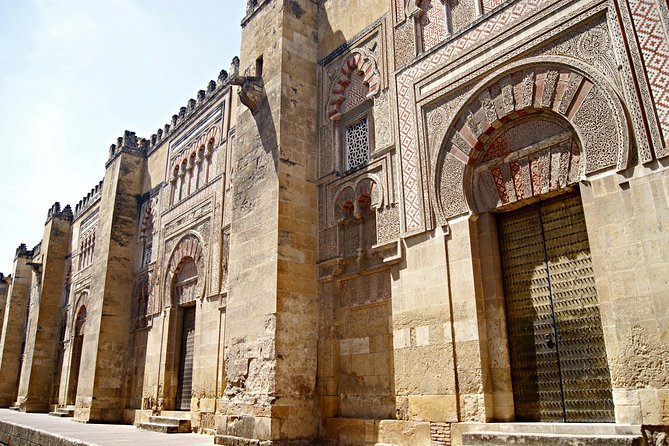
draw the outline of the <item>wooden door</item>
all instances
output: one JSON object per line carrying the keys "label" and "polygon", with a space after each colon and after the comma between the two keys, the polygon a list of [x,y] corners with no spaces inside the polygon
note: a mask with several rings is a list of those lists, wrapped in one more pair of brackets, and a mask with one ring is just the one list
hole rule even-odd
{"label": "wooden door", "polygon": [[528,421],[592,422],[614,422],[614,417],[610,378],[584,216],[580,196],[570,195],[522,208],[516,211],[499,215],[499,230],[504,282],[516,419]]}
{"label": "wooden door", "polygon": [[190,410],[191,399],[192,395],[192,378],[194,350],[195,318],[195,306],[182,308],[183,313],[179,363],[178,372],[176,403],[176,410]]}

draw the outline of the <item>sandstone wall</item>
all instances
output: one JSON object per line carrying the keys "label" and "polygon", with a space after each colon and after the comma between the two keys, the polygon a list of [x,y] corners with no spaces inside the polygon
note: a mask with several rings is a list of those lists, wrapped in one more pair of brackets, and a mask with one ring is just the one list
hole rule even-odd
{"label": "sandstone wall", "polygon": [[389,11],[389,0],[375,0],[371,1],[355,0],[351,1],[341,0],[326,0],[319,11],[318,32],[318,60],[322,59],[342,45],[351,40],[359,33],[376,21]]}
{"label": "sandstone wall", "polygon": [[126,360],[131,309],[132,282],[137,224],[137,196],[141,190],[141,177],[144,160],[131,150],[124,149],[109,161],[105,175],[100,212],[100,222],[97,230],[90,295],[90,304],[87,317],[81,363],[88,365],[83,367],[79,379],[75,417],[83,421],[117,421],[122,419],[122,413],[127,405],[127,400],[124,396],[124,383],[128,365]]}
{"label": "sandstone wall", "polygon": [[233,441],[231,437],[283,440],[314,436],[316,429],[313,404],[316,366],[315,281],[315,187],[310,183],[315,124],[314,118],[316,45],[313,38],[316,22],[317,5],[307,1],[263,1],[243,25],[240,73],[262,77],[263,93],[258,112],[254,115],[247,109],[240,110],[237,121],[233,156],[232,219],[230,231],[229,292],[226,313],[226,344],[225,363],[226,387],[218,429],[220,441]]}
{"label": "sandstone wall", "polygon": [[665,224],[669,218],[669,175],[658,164],[636,168],[631,178],[611,176],[595,180],[581,188],[603,325],[607,353],[611,374],[617,423],[669,425],[669,330],[667,310],[669,299],[668,280],[669,262],[669,235]]}
{"label": "sandstone wall", "polygon": [[27,335],[24,351],[24,356],[17,400],[19,407],[24,411],[47,411],[51,402],[52,388],[56,376],[60,321],[60,308],[64,293],[65,260],[69,246],[72,214],[68,207],[66,212],[57,212],[47,220],[42,241],[40,256],[32,260],[37,270],[34,275],[35,283],[31,296]]}
{"label": "sandstone wall", "polygon": [[0,342],[0,406],[7,407],[13,405],[16,400],[21,357],[22,353],[27,319],[27,308],[32,278],[32,269],[26,264],[32,259],[32,253],[27,252],[23,244],[17,251],[12,273],[13,281],[8,293]]}

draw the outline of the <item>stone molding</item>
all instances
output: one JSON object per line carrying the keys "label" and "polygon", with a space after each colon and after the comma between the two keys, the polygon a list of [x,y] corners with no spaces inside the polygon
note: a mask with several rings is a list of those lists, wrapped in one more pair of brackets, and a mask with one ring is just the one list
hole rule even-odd
{"label": "stone molding", "polygon": [[472,204],[470,185],[465,184],[471,174],[470,170],[493,131],[516,118],[542,110],[559,116],[570,124],[577,136],[583,149],[584,167],[581,177],[613,169],[620,171],[628,167],[630,147],[630,135],[625,110],[619,97],[612,85],[598,72],[586,64],[566,57],[554,56],[539,56],[521,61],[502,68],[486,78],[476,86],[446,127],[450,129],[434,157],[436,161],[431,168],[434,185],[434,203],[440,223],[444,224],[447,219],[477,209]]}
{"label": "stone molding", "polygon": [[164,308],[179,305],[176,303],[172,302],[172,291],[171,289],[174,277],[178,273],[178,269],[184,259],[191,258],[195,261],[198,273],[198,280],[197,284],[196,295],[202,297],[203,295],[205,281],[203,276],[205,271],[204,250],[206,246],[201,236],[196,231],[188,231],[177,243],[170,254],[165,273],[164,300]]}

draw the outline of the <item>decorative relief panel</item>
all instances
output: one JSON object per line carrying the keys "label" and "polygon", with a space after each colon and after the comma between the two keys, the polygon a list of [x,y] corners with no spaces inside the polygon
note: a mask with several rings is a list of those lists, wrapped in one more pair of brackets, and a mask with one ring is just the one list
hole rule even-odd
{"label": "decorative relief panel", "polygon": [[350,75],[350,82],[345,92],[345,98],[340,108],[341,113],[345,113],[355,108],[368,98],[369,91],[369,87],[365,84],[363,75],[359,72],[355,72]]}
{"label": "decorative relief panel", "polygon": [[374,150],[377,151],[384,149],[394,144],[394,130],[393,121],[391,118],[391,109],[388,92],[386,91],[380,93],[376,99],[375,97],[373,110],[375,138],[375,145]]}
{"label": "decorative relief panel", "polygon": [[[420,156],[416,132],[414,83],[436,68],[451,62],[469,51],[477,45],[508,29],[513,24],[526,19],[545,9],[552,0],[528,0],[526,1],[513,3],[498,13],[487,18],[484,25],[466,31],[414,65],[400,72],[397,78],[397,91],[400,145],[400,160],[403,207],[402,224],[403,232],[407,234],[418,233],[426,228],[426,222],[424,196],[421,183]],[[396,45],[399,38],[400,32],[399,26],[396,30]],[[457,32],[454,22],[452,32]],[[397,66],[402,67],[398,61]]]}
{"label": "decorative relief panel", "polygon": [[319,134],[320,143],[319,164],[321,177],[326,176],[334,170],[333,165],[333,154],[332,125],[321,126]]}
{"label": "decorative relief panel", "polygon": [[473,170],[473,197],[476,210],[481,213],[525,199],[561,190],[579,181],[581,169],[580,157],[581,151],[570,128],[565,124],[549,116],[537,114],[512,123],[494,134],[492,142],[486,145],[479,157],[479,162]]}
{"label": "decorative relief panel", "polygon": [[667,86],[669,82],[669,37],[668,33],[669,25],[669,19],[666,15],[666,1],[663,6],[665,11],[664,24],[659,3],[655,0],[630,0],[629,3],[633,21],[645,68],[660,126],[665,150],[661,150],[661,155],[669,154],[666,150],[669,146],[669,90]]}
{"label": "decorative relief panel", "polygon": [[174,305],[183,305],[191,303],[201,296],[198,292],[198,270],[195,261],[191,258],[184,258],[181,262],[177,270],[172,286],[172,301]]}
{"label": "decorative relief panel", "polygon": [[195,207],[166,223],[164,227],[164,233],[169,236],[183,228],[189,227],[194,222],[211,215],[212,211],[212,202],[210,198],[204,204]]}
{"label": "decorative relief panel", "polygon": [[[435,173],[438,214],[442,223],[448,218],[466,212],[467,207],[482,211],[521,199],[529,193],[525,188],[530,184],[520,180],[531,177],[541,182],[539,189],[533,188],[531,194],[544,193],[578,181],[578,176],[608,169],[623,169],[627,167],[629,155],[629,132],[622,107],[616,94],[606,80],[588,66],[569,59],[539,57],[515,64],[481,82],[450,122],[449,131],[436,159]],[[573,146],[556,141],[540,155],[530,133],[520,127],[521,120],[511,125],[515,119],[534,114],[543,141],[549,141],[558,126],[570,134],[572,126],[581,139],[578,144],[583,147],[583,159],[575,158]],[[464,184],[465,178],[472,178],[466,172],[468,166],[503,158],[503,165],[491,166],[475,173],[474,189]],[[521,132],[529,151],[511,160],[510,148]],[[495,136],[495,129],[519,126],[500,137]],[[469,193],[479,198],[466,199],[471,205],[466,207],[464,197]]]}
{"label": "decorative relief panel", "polygon": [[[164,296],[171,296],[175,299],[165,303],[167,306],[172,305],[177,305],[185,303],[184,299],[192,299],[203,296],[204,286],[204,280],[196,280],[199,275],[204,276],[205,272],[204,246],[199,236],[194,232],[190,232],[178,240],[166,265]],[[180,280],[179,285],[183,285],[181,292],[173,295],[172,290],[176,279]],[[191,286],[194,278],[197,283]],[[188,265],[185,271],[183,267],[187,264]]]}
{"label": "decorative relief panel", "polygon": [[[607,20],[611,37],[611,42],[615,55],[615,59],[622,62],[619,66],[621,82],[621,94],[625,97],[632,125],[634,129],[636,146],[639,160],[644,163],[653,159],[650,140],[660,141],[658,123],[645,119],[645,113],[651,108],[650,93],[646,85],[637,82],[633,74],[633,64],[640,64],[640,55],[635,47],[627,47],[619,18],[627,23],[631,20],[626,9],[622,17],[617,17],[620,10],[613,14],[607,14]],[[627,49],[633,50],[628,56]]]}
{"label": "decorative relief panel", "polygon": [[156,194],[141,205],[140,211],[139,232],[139,245],[141,250],[140,255],[140,270],[147,267],[154,261],[153,248],[154,238],[158,229],[157,220],[159,213],[159,196]]}
{"label": "decorative relief panel", "polygon": [[[467,213],[468,207],[466,202],[462,185],[464,174],[465,164],[450,153],[443,158],[443,165],[439,170],[441,176],[439,180],[439,188],[436,192],[440,198],[441,206],[441,211],[443,215],[450,216],[461,215]],[[441,219],[440,224],[446,224],[446,219]]]}
{"label": "decorative relief panel", "polygon": [[484,14],[485,14],[491,11],[503,3],[504,3],[504,0],[482,0],[482,9]]}
{"label": "decorative relief panel", "polygon": [[168,178],[170,185],[170,205],[174,205],[202,188],[211,180],[214,175],[212,164],[214,151],[220,143],[220,124],[215,124],[188,143],[186,147],[175,150],[176,154],[171,157]]}
{"label": "decorative relief panel", "polygon": [[388,273],[381,272],[357,277],[353,279],[341,281],[340,290],[340,307],[351,307],[379,302],[386,301],[391,298],[390,276]]}
{"label": "decorative relief panel", "polygon": [[415,34],[415,30],[413,20],[407,20],[395,29],[395,64],[398,69],[405,66],[414,59],[416,55]]}
{"label": "decorative relief panel", "polygon": [[476,12],[474,2],[479,0],[468,1],[454,0],[446,0],[448,3],[448,8],[450,12],[450,18],[452,30],[453,33],[458,33],[474,21],[476,17]]}
{"label": "decorative relief panel", "polygon": [[377,211],[377,243],[382,244],[394,241],[399,239],[400,235],[399,207],[395,205],[382,208]]}
{"label": "decorative relief panel", "polygon": [[319,231],[319,261],[331,260],[338,257],[338,248],[337,250],[338,242],[338,226],[333,226]]}
{"label": "decorative relief panel", "polygon": [[228,226],[224,229],[221,243],[222,243],[221,270],[221,290],[227,290],[229,266],[229,255],[230,233],[230,227]]}
{"label": "decorative relief panel", "polygon": [[618,86],[622,86],[616,60],[611,43],[611,39],[606,21],[606,16],[603,14],[593,22],[584,25],[572,30],[550,44],[534,52],[533,56],[548,55],[564,56],[578,59],[589,64],[597,69]]}
{"label": "decorative relief panel", "polygon": [[[618,142],[615,132],[617,125],[615,116],[604,112],[608,109],[607,99],[602,89],[594,87],[588,93],[582,105],[572,118],[574,126],[579,129],[583,140],[586,157],[586,173],[595,172],[613,166],[613,162],[618,158],[618,147],[614,144]],[[626,167],[627,159],[620,163],[620,169]]]}
{"label": "decorative relief panel", "polygon": [[446,10],[441,0],[421,0],[420,5],[423,12],[420,18],[420,26],[422,50],[426,52],[444,40],[446,33]]}

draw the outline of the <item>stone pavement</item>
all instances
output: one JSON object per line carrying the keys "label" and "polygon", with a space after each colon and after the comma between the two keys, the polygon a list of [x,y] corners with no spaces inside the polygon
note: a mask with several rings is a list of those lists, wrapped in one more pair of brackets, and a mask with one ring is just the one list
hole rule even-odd
{"label": "stone pavement", "polygon": [[[13,412],[7,409],[0,409],[0,443],[6,435],[8,430],[26,432],[26,429],[15,429],[15,425],[35,431],[40,431],[39,435],[31,436],[31,438],[43,438],[39,442],[23,440],[10,443],[10,446],[39,445],[57,445],[76,444],[82,446],[103,446],[132,445],[151,446],[155,445],[166,446],[213,446],[213,437],[205,435],[193,434],[165,434],[139,430],[131,425],[109,424],[87,424],[75,422],[68,418],[57,418],[45,414]],[[63,437],[73,440],[68,442]],[[57,438],[61,437],[62,441]]]}

